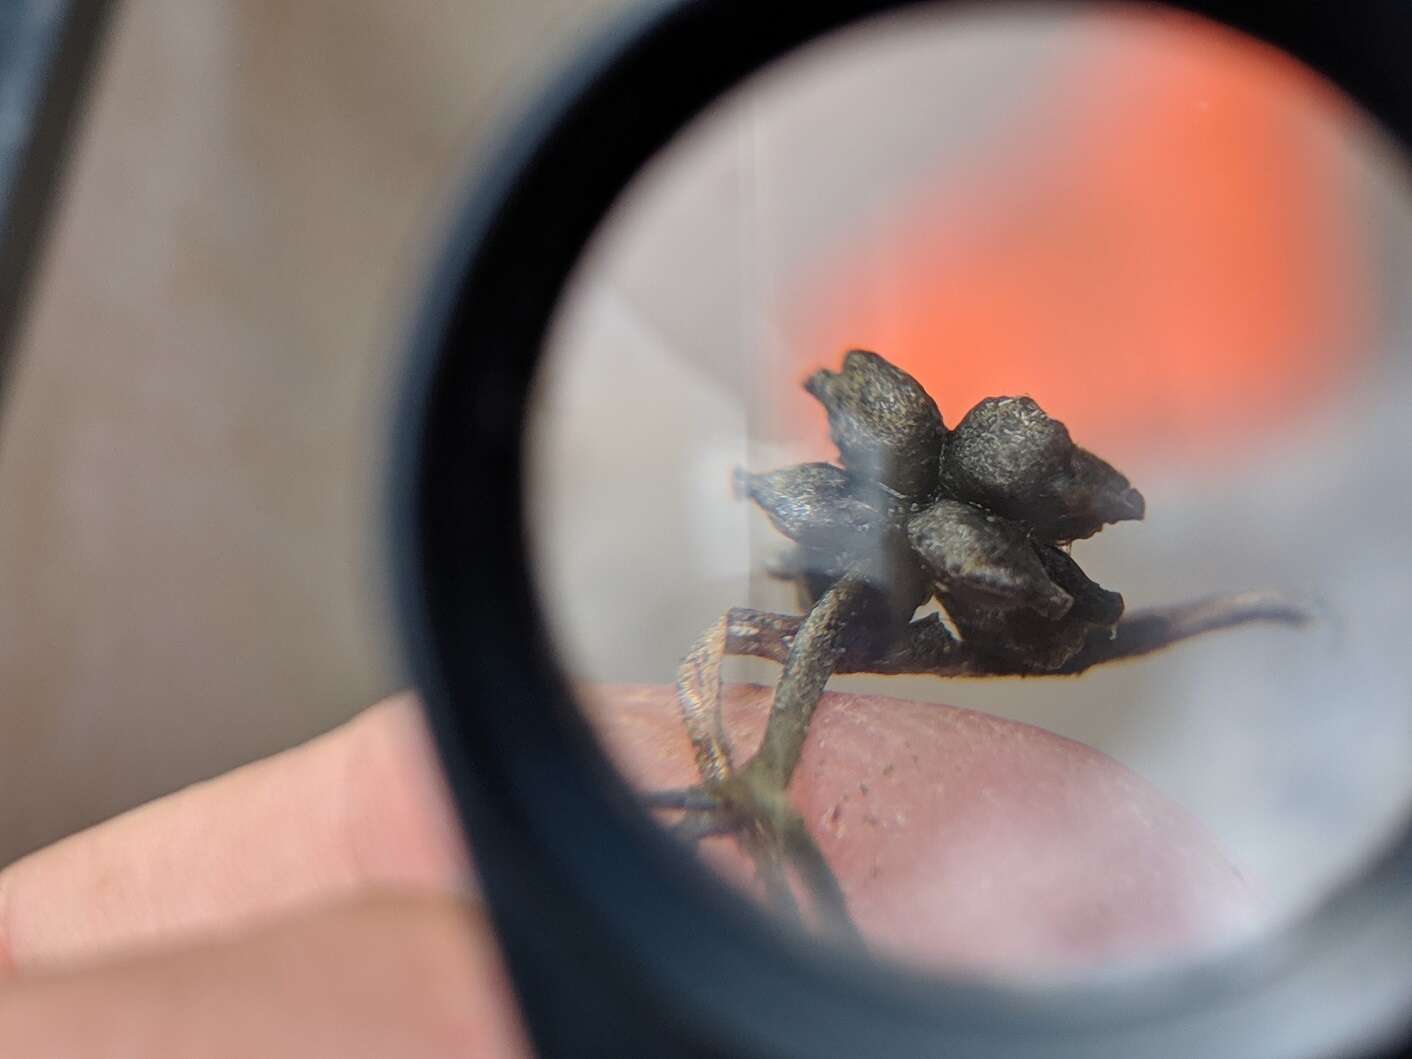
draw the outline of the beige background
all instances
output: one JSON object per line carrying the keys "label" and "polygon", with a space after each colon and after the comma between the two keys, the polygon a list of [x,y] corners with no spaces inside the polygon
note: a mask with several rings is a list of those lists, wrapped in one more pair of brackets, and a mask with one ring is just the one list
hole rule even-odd
{"label": "beige background", "polygon": [[615,2],[558,0],[215,2],[132,0],[120,12],[104,58],[4,419],[0,448],[0,862],[120,809],[286,745],[332,725],[400,683],[381,576],[379,495],[385,405],[399,327],[456,179],[499,110],[511,104]]}

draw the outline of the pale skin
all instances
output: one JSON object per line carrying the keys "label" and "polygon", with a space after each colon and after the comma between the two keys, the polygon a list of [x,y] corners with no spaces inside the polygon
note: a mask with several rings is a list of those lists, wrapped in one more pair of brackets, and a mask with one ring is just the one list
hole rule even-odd
{"label": "pale skin", "polygon": [[[529,1051],[418,707],[409,695],[380,704],[320,739],[145,806],[37,852],[0,873],[0,1055],[513,1056]],[[1240,910],[1251,904],[1245,887],[1201,829],[1121,766],[1092,751],[1038,730],[948,709],[868,696],[825,696],[792,795],[833,861],[865,940],[888,952],[904,938],[908,957],[1012,970],[1100,961],[1131,943],[1171,948],[1210,937],[1201,909]],[[589,704],[623,766],[645,787],[679,783],[694,775],[695,762],[669,687],[602,688]],[[1099,896],[1116,917],[1060,943],[1045,926],[1083,904],[1090,889],[1116,876],[1117,866],[1205,863],[1209,870]],[[1015,858],[1034,854],[1039,837],[1080,854],[1045,882],[1048,905],[1036,910]],[[743,730],[762,723],[770,689],[733,689],[725,700],[730,722]],[[932,884],[946,863],[950,887]],[[983,948],[967,949],[982,922]]]}

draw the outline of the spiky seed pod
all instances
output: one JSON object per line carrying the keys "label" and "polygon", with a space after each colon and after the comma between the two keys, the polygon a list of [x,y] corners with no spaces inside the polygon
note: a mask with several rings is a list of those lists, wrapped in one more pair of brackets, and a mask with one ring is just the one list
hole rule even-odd
{"label": "spiky seed pod", "polygon": [[737,472],[737,485],[763,510],[781,533],[807,548],[837,551],[851,548],[881,529],[885,514],[857,497],[850,474],[827,463],[808,463],[759,474]]}
{"label": "spiky seed pod", "polygon": [[1036,543],[1032,546],[1050,579],[1073,598],[1074,602],[1065,618],[1080,621],[1094,629],[1111,630],[1123,615],[1125,607],[1123,596],[1119,593],[1105,589],[1088,577],[1070,554],[1055,545]]}
{"label": "spiky seed pod", "polygon": [[948,436],[935,406],[916,381],[875,354],[855,350],[846,356],[841,373],[819,371],[805,385],[823,402],[847,469],[817,462],[757,475],[740,472],[738,484],[798,546],[774,574],[795,582],[809,607],[849,570],[870,585],[868,625],[884,640],[929,596],[935,594],[975,651],[1038,671],[1062,668],[1092,636],[1110,632],[1123,612],[1123,598],[1094,584],[1058,543],[1091,535],[1107,522],[1142,517],[1143,499],[1115,469],[1072,442],[1067,428],[1028,398],[990,398],[979,403]]}
{"label": "spiky seed pod", "polygon": [[974,596],[965,596],[938,588],[938,597],[964,638],[983,654],[1009,665],[1021,663],[1031,671],[1059,671],[1095,636],[1109,637],[1125,609],[1122,595],[1105,590],[1088,578],[1069,555],[1054,545],[1031,541],[1033,552],[1051,580],[1073,598],[1073,605],[1058,619],[1048,619],[1032,609],[993,607]]}
{"label": "spiky seed pod", "polygon": [[1005,609],[1028,608],[1052,621],[1062,617],[1074,605],[1074,599],[1050,577],[1023,530],[1012,522],[960,501],[942,499],[910,518],[907,524],[908,540],[934,576],[938,590],[974,606]]}
{"label": "spiky seed pod", "polygon": [[992,397],[979,402],[959,423],[948,439],[942,465],[942,489],[947,495],[981,505],[993,511],[1026,524],[1041,539],[1057,542],[1089,537],[1108,523],[1143,517],[1145,505],[1142,497],[1123,475],[1098,457],[1074,444],[1064,424],[1048,416],[1030,397]]}
{"label": "spiky seed pod", "polygon": [[841,373],[821,369],[806,380],[805,389],[825,406],[834,443],[838,446],[844,466],[853,474],[882,484],[905,499],[928,497],[936,487],[939,463],[945,439],[945,429],[937,405],[916,380],[875,353],[855,349],[846,354]]}

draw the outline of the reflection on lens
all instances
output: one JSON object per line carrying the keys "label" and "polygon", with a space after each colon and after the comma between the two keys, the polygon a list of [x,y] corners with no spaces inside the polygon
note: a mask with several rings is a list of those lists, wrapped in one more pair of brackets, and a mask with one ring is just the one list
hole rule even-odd
{"label": "reflection on lens", "polygon": [[1406,402],[1412,395],[1399,284],[1412,251],[1412,216],[1393,157],[1345,103],[1313,75],[1264,47],[1190,18],[1139,8],[1061,15],[1007,9],[891,17],[808,48],[715,106],[639,178],[597,239],[558,318],[533,417],[530,504],[541,595],[584,708],[649,812],[723,876],[788,924],[889,957],[965,973],[1040,976],[1144,967],[1228,949],[1290,921],[1364,866],[1408,815],[1412,669],[1397,639],[1406,622]]}

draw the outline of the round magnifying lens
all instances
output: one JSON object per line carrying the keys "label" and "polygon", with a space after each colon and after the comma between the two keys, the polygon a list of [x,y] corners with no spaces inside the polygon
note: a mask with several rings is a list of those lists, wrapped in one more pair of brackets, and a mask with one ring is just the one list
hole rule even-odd
{"label": "round magnifying lens", "polygon": [[[1409,620],[1408,353],[1412,204],[1403,159],[1376,124],[1331,82],[1268,43],[1157,5],[913,5],[819,37],[751,74],[688,122],[627,181],[575,263],[541,334],[518,448],[504,450],[520,498],[532,600],[506,617],[549,636],[529,684],[472,637],[494,620],[469,588],[444,593],[481,618],[441,624],[435,647],[521,703],[562,678],[576,712],[522,722],[498,738],[507,763],[480,782],[507,806],[496,835],[552,810],[565,844],[597,825],[576,774],[550,778],[552,724],[591,733],[617,774],[601,773],[605,802],[671,836],[658,845],[715,894],[674,936],[682,980],[668,950],[641,964],[712,1011],[754,1009],[731,949],[740,923],[819,966],[865,967],[877,1012],[928,998],[963,1024],[970,1001],[999,1027],[1022,1026],[1008,1051],[967,1022],[969,1054],[1101,1054],[1084,1035],[1044,1037],[1061,1009],[1090,1031],[1111,1020],[1110,1054],[1179,1054],[1126,1036],[1162,1004],[1128,1003],[1139,981],[1175,1004],[1168,1026],[1284,974],[1264,1017],[1311,985],[1286,971],[1328,911],[1402,848],[1412,802],[1412,663],[1400,646]],[[613,865],[628,829],[591,851],[541,850],[560,884],[593,861],[583,908],[632,899],[615,921],[621,936],[647,937],[686,877]],[[1387,1025],[1345,1000],[1227,1039],[1223,1013],[1200,1023],[1199,1039],[1297,1056]],[[492,367],[436,414],[480,423],[517,415],[514,371]],[[558,256],[577,216],[546,224],[544,250]],[[451,525],[471,526],[470,500],[444,499]],[[584,169],[586,217],[605,172]],[[539,809],[518,800],[529,781],[545,783]],[[432,478],[445,486],[459,464],[445,455]],[[486,556],[451,572],[469,584]],[[446,718],[442,738],[474,738]]]}
{"label": "round magnifying lens", "polygon": [[582,262],[555,326],[535,394],[527,502],[542,601],[591,721],[648,805],[710,862],[789,921],[864,940],[870,951],[952,970],[1026,976],[1181,959],[1254,937],[1308,908],[1384,846],[1408,812],[1412,670],[1398,644],[1408,619],[1403,409],[1412,389],[1403,343],[1412,210],[1396,155],[1328,84],[1271,49],[1191,17],[1141,8],[1004,8],[895,16],[821,42],[752,80],[687,129],[628,190]]}

